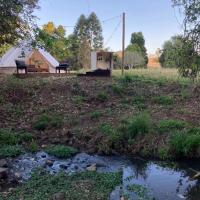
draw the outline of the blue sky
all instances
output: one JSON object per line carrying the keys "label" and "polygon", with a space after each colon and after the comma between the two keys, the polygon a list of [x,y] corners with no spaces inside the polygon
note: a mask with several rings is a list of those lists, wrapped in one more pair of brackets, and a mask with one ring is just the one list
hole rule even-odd
{"label": "blue sky", "polygon": [[[183,33],[180,24],[181,20],[178,11],[174,11],[171,4],[171,0],[40,0],[40,10],[36,11],[36,14],[38,18],[38,24],[41,25],[49,21],[53,21],[56,25],[73,26],[76,24],[78,17],[82,14],[87,15],[94,10],[101,21],[117,16],[120,16],[124,11],[126,14],[126,46],[129,44],[132,31],[133,32],[142,31],[144,35],[146,42],[146,46],[149,53],[154,53],[157,48],[161,48],[164,41],[168,40],[172,35]],[[121,23],[116,31],[116,28],[120,21],[121,17],[117,17],[112,20],[102,23],[104,40],[107,45],[105,46],[112,48],[110,49],[116,51],[121,49]],[[67,27],[67,34],[73,33],[73,27]]]}

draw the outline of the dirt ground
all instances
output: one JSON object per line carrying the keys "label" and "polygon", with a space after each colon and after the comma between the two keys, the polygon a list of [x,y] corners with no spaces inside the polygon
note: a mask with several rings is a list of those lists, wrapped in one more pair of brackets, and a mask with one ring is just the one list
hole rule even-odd
{"label": "dirt ground", "polygon": [[[18,79],[11,76],[0,78],[0,128],[9,129],[17,132],[23,130],[29,132],[33,135],[40,149],[51,144],[63,144],[73,146],[81,150],[91,153],[109,154],[114,153],[120,153],[133,155],[138,154],[144,155],[148,150],[148,155],[155,156],[159,148],[166,145],[168,138],[168,133],[162,135],[152,131],[152,133],[144,136],[140,136],[136,138],[134,143],[129,142],[113,146],[108,144],[108,138],[100,131],[100,127],[104,124],[108,124],[112,127],[119,127],[121,121],[135,116],[144,111],[150,113],[154,128],[159,120],[168,119],[177,119],[185,121],[195,127],[200,127],[200,87],[197,85],[183,84],[176,82],[160,82],[155,80],[138,78],[125,83],[119,78],[103,78],[81,77],[66,77],[36,78]],[[59,116],[63,119],[60,127],[48,127],[44,130],[37,130],[33,127],[36,120],[44,113],[51,116]],[[170,96],[172,102],[168,105],[160,103],[154,100],[159,96]]]}

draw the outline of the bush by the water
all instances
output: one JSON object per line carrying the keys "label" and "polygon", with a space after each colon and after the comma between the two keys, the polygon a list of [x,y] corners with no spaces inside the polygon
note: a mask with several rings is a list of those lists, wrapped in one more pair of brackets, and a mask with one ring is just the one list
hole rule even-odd
{"label": "bush by the water", "polygon": [[197,151],[200,147],[200,133],[199,129],[193,129],[187,132],[177,132],[171,135],[170,142],[170,147],[171,153],[176,155],[177,156],[192,157],[199,156]]}
{"label": "bush by the water", "polygon": [[56,146],[51,146],[46,149],[46,152],[51,155],[59,158],[68,158],[78,153],[78,150],[72,147],[61,145],[54,145]]}

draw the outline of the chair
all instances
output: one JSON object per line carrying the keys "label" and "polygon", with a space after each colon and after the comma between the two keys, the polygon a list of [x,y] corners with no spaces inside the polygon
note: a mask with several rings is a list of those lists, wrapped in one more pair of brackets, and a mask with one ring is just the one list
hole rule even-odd
{"label": "chair", "polygon": [[19,74],[19,70],[25,70],[26,75],[27,73],[27,66],[24,61],[19,60],[15,60],[16,65],[17,69],[17,74]]}
{"label": "chair", "polygon": [[58,70],[59,74],[61,69],[62,70],[66,71],[66,74],[69,67],[69,64],[67,63],[60,63],[59,66],[56,67],[56,74]]}

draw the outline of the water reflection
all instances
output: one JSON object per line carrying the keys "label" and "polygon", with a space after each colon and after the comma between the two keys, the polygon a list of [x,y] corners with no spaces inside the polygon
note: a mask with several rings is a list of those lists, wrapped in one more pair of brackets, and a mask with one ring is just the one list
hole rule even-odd
{"label": "water reflection", "polygon": [[133,166],[124,167],[123,180],[123,185],[126,192],[133,200],[135,198],[135,194],[127,189],[131,185],[141,185],[145,187],[149,188],[149,191],[155,199],[164,200],[177,200],[181,199],[194,200],[200,200],[200,180],[190,180],[195,175],[195,171],[200,171],[200,162],[168,162],[170,163],[164,162],[157,162],[147,161],[139,159],[132,159]]}

